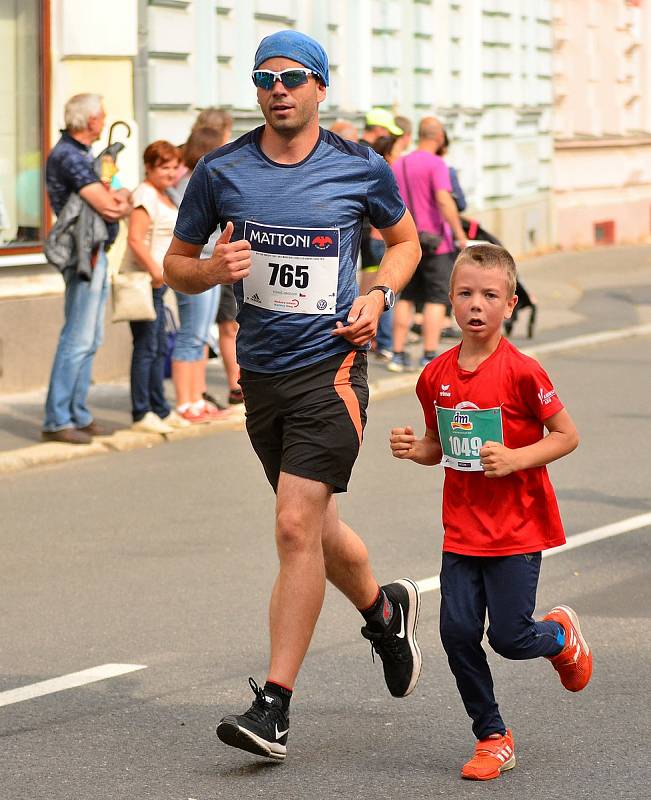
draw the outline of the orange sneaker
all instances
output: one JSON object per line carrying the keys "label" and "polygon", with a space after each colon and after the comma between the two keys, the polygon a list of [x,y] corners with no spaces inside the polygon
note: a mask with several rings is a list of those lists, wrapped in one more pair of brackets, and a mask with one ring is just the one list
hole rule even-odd
{"label": "orange sneaker", "polygon": [[548,657],[554,668],[558,672],[561,682],[566,689],[573,692],[581,691],[589,683],[592,672],[592,653],[581,633],[578,617],[575,611],[569,607],[561,605],[554,608],[543,618],[547,621],[551,620],[560,624],[565,632],[565,644],[562,651],[554,657]]}
{"label": "orange sneaker", "polygon": [[507,730],[505,735],[494,738],[486,738],[478,741],[475,748],[475,755],[463,767],[461,771],[462,778],[473,780],[489,780],[499,777],[501,772],[512,769],[516,764],[512,731]]}

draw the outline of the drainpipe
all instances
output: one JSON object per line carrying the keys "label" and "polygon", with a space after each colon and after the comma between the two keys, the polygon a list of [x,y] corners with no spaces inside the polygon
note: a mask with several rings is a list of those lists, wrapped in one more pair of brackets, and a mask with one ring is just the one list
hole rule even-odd
{"label": "drainpipe", "polygon": [[135,119],[138,126],[140,143],[149,142],[148,129],[149,95],[148,88],[148,0],[138,0],[137,44],[138,50],[134,66],[134,93]]}

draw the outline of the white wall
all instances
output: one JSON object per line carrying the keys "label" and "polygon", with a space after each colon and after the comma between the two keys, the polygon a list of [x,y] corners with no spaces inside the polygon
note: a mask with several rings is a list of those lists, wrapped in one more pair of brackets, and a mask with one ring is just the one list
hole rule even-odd
{"label": "white wall", "polygon": [[[331,60],[331,86],[320,113],[325,124],[339,115],[359,121],[371,105],[381,105],[410,117],[416,126],[421,117],[435,113],[445,121],[454,144],[450,154],[473,206],[479,209],[499,208],[546,197],[550,187],[552,76],[551,4],[549,0],[354,0],[196,0],[175,8],[155,4],[148,6],[149,48],[149,139],[162,138],[183,142],[199,108],[211,104],[232,108],[236,134],[261,122],[250,77],[255,49],[263,36],[287,27],[305,31],[324,44]],[[548,233],[541,229],[532,239],[544,240]]]}
{"label": "white wall", "polygon": [[111,124],[117,120],[125,120],[131,128],[131,137],[126,139],[123,127],[115,131],[117,138],[127,145],[119,157],[120,178],[126,186],[134,187],[140,178],[141,142],[134,112],[133,60],[137,52],[137,36],[138,24],[136,0],[113,0],[108,4],[102,0],[55,0],[52,4],[52,36],[51,43],[52,69],[50,139],[54,146],[64,125],[63,116],[65,102],[74,94],[88,92],[102,94],[107,114],[106,125],[101,139],[93,148],[96,153],[107,144]]}
{"label": "white wall", "polygon": [[649,156],[651,152],[651,12],[648,1],[637,6],[620,1],[604,2],[599,0],[553,0],[555,42],[554,63],[556,92],[553,124],[556,140],[553,176],[558,243],[563,247],[584,246],[595,244],[595,226],[604,222],[613,222],[615,242],[645,241],[648,237],[651,208],[651,173]]}
{"label": "white wall", "polygon": [[137,5],[135,0],[71,0],[58,0],[53,5],[58,8],[57,18],[61,21],[60,32],[60,52],[62,57],[79,56],[135,56],[137,49]]}

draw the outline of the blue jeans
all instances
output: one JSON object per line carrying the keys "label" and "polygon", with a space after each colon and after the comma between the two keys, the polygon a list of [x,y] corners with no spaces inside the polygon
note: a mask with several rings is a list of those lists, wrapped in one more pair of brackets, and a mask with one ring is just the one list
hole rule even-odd
{"label": "blue jeans", "polygon": [[215,349],[216,342],[210,337],[210,327],[215,323],[220,296],[221,286],[216,286],[200,294],[190,295],[175,291],[179,313],[180,323],[175,342],[172,358],[177,361],[200,361],[204,356],[205,345],[209,344]]}
{"label": "blue jeans", "polygon": [[[382,314],[379,321],[376,336],[376,342],[378,350],[386,350],[391,351],[393,347],[393,309],[390,309]],[[386,246],[383,240],[371,238],[369,241],[369,252],[376,264],[379,265],[386,249]]]}
{"label": "blue jeans", "polygon": [[150,410],[163,419],[169,415],[170,407],[166,400],[164,392],[164,368],[167,345],[163,297],[167,287],[163,287],[152,289],[156,319],[152,321],[140,321],[130,322],[133,339],[133,350],[131,366],[131,385],[132,417],[134,422],[140,421]]}
{"label": "blue jeans", "polygon": [[73,427],[82,428],[90,424],[94,418],[87,407],[87,398],[91,380],[93,358],[103,338],[104,312],[108,292],[107,269],[107,257],[101,248],[90,282],[81,280],[75,274],[69,279],[65,291],[64,315],[65,321],[60,336],[52,368],[46,403],[43,430],[51,432]]}
{"label": "blue jeans", "polygon": [[557,655],[562,649],[558,637],[562,629],[558,623],[552,621],[534,622],[533,617],[541,559],[541,552],[500,557],[476,557],[444,552],[440,576],[441,590],[440,635],[466,711],[473,721],[473,732],[479,740],[493,733],[504,733],[506,729],[494,696],[492,676],[481,644],[484,632],[486,612],[489,618],[488,641],[494,651],[506,658],[520,660]]}

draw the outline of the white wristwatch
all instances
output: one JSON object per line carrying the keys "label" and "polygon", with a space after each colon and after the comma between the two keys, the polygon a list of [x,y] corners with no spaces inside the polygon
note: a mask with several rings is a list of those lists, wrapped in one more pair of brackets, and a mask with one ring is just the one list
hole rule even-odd
{"label": "white wristwatch", "polygon": [[380,285],[374,285],[367,291],[367,295],[374,291],[380,291],[383,293],[384,301],[384,310],[385,312],[389,310],[394,307],[395,301],[395,294],[393,290],[389,287]]}

